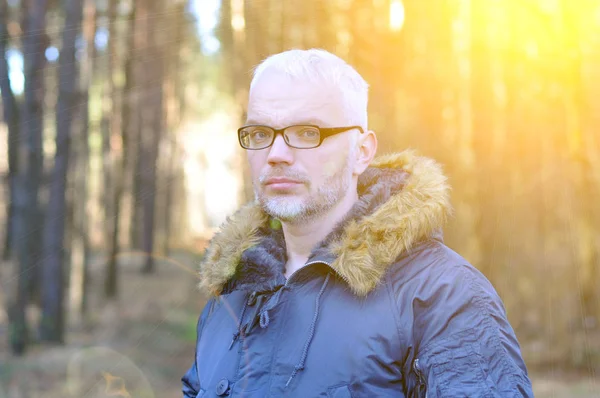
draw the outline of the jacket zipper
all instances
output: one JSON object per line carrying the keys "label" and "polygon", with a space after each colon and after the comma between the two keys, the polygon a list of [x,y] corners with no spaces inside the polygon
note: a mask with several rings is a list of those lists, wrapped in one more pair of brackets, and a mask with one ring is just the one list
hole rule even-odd
{"label": "jacket zipper", "polygon": [[423,397],[427,398],[426,386],[426,382],[419,365],[419,360],[418,358],[414,360],[413,365],[413,369],[417,377],[418,386],[417,387],[417,394],[416,396],[420,398]]}

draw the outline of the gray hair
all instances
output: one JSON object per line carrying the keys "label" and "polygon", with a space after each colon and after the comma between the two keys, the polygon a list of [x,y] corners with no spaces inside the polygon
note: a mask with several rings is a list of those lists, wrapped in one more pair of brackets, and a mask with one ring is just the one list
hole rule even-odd
{"label": "gray hair", "polygon": [[328,83],[339,89],[343,100],[347,122],[353,125],[360,125],[366,132],[368,123],[367,109],[368,101],[368,91],[369,85],[355,69],[339,57],[327,51],[320,49],[313,49],[305,50],[294,49],[272,55],[261,62],[254,70],[253,78],[249,88],[251,92],[256,80],[268,69],[280,71],[290,77],[318,83]]}

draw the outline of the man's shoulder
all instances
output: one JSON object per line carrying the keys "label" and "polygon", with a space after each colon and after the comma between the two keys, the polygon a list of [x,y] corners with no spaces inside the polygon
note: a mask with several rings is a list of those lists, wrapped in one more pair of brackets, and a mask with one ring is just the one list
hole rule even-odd
{"label": "man's shoulder", "polygon": [[471,266],[468,261],[441,241],[437,239],[427,239],[410,248],[396,259],[390,266],[390,275],[392,279],[416,277],[418,274],[435,272],[439,272],[443,269],[449,271],[454,269],[461,264]]}
{"label": "man's shoulder", "polygon": [[390,267],[388,275],[388,282],[397,287],[411,287],[426,286],[427,290],[436,290],[453,286],[468,285],[474,294],[495,294],[495,290],[489,281],[481,272],[462,256],[439,240],[435,239],[429,239],[417,245],[404,255],[398,258]]}

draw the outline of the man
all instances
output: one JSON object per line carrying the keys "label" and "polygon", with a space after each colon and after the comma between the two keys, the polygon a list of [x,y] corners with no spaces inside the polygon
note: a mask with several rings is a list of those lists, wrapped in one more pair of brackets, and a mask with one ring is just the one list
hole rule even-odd
{"label": "man", "polygon": [[434,161],[406,152],[374,158],[377,147],[376,135],[367,129],[367,84],[353,68],[334,55],[321,50],[292,50],[272,56],[257,67],[250,89],[246,125],[238,130],[239,143],[247,152],[256,198],[227,221],[211,242],[200,268],[201,285],[213,295],[199,318],[195,361],[182,380],[184,396],[309,397],[509,397],[534,396],[515,334],[507,320],[503,304],[488,280],[464,259],[443,244],[440,233],[450,209],[446,179]]}

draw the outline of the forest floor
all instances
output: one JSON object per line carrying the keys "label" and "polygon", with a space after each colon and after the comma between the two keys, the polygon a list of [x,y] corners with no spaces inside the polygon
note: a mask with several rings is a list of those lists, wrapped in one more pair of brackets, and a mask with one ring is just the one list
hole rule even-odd
{"label": "forest floor", "polygon": [[[99,262],[91,269],[90,318],[86,327],[70,326],[65,346],[33,345],[24,356],[17,358],[8,354],[6,321],[0,318],[0,398],[53,398],[148,397],[173,398],[182,396],[180,378],[191,365],[194,354],[196,321],[206,299],[196,289],[197,280],[195,272],[197,257],[180,251],[170,257],[156,260],[156,273],[147,276],[140,273],[141,259],[136,255],[121,256],[120,300],[107,304],[102,298],[102,266]],[[568,398],[600,397],[600,382],[588,377],[531,372],[536,397]]]}

